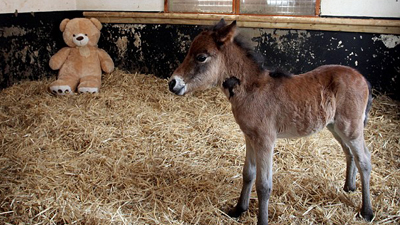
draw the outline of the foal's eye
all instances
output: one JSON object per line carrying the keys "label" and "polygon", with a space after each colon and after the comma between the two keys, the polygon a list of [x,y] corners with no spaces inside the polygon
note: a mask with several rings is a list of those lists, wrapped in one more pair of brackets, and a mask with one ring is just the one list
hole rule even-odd
{"label": "foal's eye", "polygon": [[206,61],[207,57],[208,56],[204,54],[200,54],[196,56],[196,59],[197,61],[202,63]]}

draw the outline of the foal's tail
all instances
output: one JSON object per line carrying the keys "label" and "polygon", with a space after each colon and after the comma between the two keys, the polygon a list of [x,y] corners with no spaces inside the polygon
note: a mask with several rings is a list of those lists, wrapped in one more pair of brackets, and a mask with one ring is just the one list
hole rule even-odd
{"label": "foal's tail", "polygon": [[364,127],[366,126],[368,118],[368,114],[371,108],[372,104],[372,90],[371,85],[369,81],[365,79],[366,81],[367,82],[369,95],[368,96],[368,100],[365,112]]}

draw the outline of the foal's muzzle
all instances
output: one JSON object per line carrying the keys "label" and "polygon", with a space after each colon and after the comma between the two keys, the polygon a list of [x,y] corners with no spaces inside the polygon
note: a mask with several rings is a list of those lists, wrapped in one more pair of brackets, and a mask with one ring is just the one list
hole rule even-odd
{"label": "foal's muzzle", "polygon": [[168,86],[169,84],[169,90],[174,93],[178,95],[184,95],[186,91],[186,85],[182,78],[181,78],[177,76],[172,76],[170,80]]}

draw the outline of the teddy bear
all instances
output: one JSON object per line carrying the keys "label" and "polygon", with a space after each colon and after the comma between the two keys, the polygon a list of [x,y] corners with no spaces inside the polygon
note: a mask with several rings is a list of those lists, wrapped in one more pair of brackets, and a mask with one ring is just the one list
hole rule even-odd
{"label": "teddy bear", "polygon": [[114,69],[114,65],[113,61],[107,52],[97,47],[100,36],[100,30],[103,28],[101,22],[95,18],[76,18],[72,19],[63,19],[59,27],[63,35],[63,39],[68,47],[64,47],[51,57],[49,64],[50,68],[54,70],[59,70],[58,79],[50,84],[49,88],[51,92],[57,95],[62,95],[71,94],[77,91],[79,93],[98,93],[101,85],[101,80],[102,72],[111,73]]}

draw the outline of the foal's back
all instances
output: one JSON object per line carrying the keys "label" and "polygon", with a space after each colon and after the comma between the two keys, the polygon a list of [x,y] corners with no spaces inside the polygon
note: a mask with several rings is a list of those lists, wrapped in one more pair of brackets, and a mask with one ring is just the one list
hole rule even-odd
{"label": "foal's back", "polygon": [[328,65],[319,67],[309,72],[298,75],[275,77],[269,77],[265,81],[264,85],[261,85],[258,93],[253,101],[258,102],[265,102],[266,105],[264,114],[268,117],[274,117],[271,121],[275,121],[275,128],[279,137],[297,137],[310,135],[324,128],[329,124],[336,123],[342,126],[358,126],[364,122],[369,95],[368,83],[362,75],[354,69],[345,66],[335,65]]}

